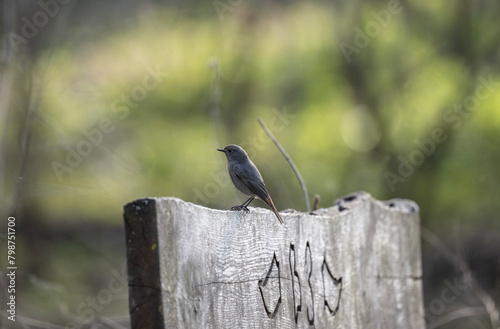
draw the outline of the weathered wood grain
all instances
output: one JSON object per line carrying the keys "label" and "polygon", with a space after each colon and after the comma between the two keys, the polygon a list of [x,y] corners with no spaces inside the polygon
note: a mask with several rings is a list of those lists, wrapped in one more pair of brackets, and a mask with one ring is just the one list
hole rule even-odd
{"label": "weathered wood grain", "polygon": [[126,205],[124,214],[127,242],[129,276],[133,277],[129,285],[132,328],[263,328],[393,328],[424,329],[423,313],[418,205],[408,200],[375,201],[368,193],[356,193],[339,200],[330,208],[317,210],[314,215],[296,212],[281,212],[286,225],[280,225],[271,211],[261,208],[251,208],[251,213],[214,210],[173,198],[154,198],[135,201]]}

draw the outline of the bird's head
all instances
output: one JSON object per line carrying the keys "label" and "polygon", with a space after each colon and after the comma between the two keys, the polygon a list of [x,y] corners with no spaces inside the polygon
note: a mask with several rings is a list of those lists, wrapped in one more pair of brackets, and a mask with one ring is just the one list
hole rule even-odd
{"label": "bird's head", "polygon": [[219,151],[224,152],[228,160],[228,161],[233,160],[243,160],[248,159],[248,156],[244,149],[237,145],[232,144],[227,146],[223,149],[216,149]]}

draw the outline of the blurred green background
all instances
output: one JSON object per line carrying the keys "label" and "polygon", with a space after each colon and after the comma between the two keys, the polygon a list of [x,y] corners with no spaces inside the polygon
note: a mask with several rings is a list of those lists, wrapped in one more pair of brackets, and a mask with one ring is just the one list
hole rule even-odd
{"label": "blurred green background", "polygon": [[[127,289],[124,283],[125,251],[122,212],[124,203],[147,196],[173,196],[209,207],[227,209],[245,199],[228,181],[225,157],[214,149],[233,143],[243,146],[260,169],[278,209],[306,210],[300,187],[287,163],[256,121],[260,116],[294,160],[306,182],[311,198],[319,194],[321,207],[330,207],[335,199],[354,191],[365,190],[378,199],[409,198],[420,204],[422,226],[434,233],[453,254],[468,264],[478,284],[470,286],[460,266],[427,239],[423,238],[424,304],[428,328],[495,328],[495,314],[483,306],[488,297],[497,304],[500,300],[500,149],[500,2],[491,0],[437,2],[433,1],[340,1],[328,2],[217,0],[213,2],[149,1],[2,1],[2,33],[0,91],[0,185],[2,265],[6,260],[7,216],[15,215],[17,233],[17,323],[0,318],[1,328],[129,328]],[[0,295],[5,301],[7,280],[2,274]],[[452,283],[453,295],[442,296]]]}

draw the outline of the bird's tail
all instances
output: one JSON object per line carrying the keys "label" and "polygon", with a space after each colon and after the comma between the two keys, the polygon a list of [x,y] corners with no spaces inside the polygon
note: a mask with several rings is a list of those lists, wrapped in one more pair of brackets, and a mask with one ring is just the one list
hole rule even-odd
{"label": "bird's tail", "polygon": [[271,209],[274,213],[282,225],[284,222],[282,218],[274,205],[274,204],[270,196],[269,196],[266,202]]}

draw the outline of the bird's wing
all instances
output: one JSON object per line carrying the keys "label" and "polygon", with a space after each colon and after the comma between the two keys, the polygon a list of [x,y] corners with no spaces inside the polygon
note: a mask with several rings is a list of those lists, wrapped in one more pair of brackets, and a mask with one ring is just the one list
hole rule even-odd
{"label": "bird's wing", "polygon": [[251,192],[267,203],[268,197],[269,199],[269,194],[265,186],[262,178],[256,167],[252,163],[252,166],[245,166],[236,164],[232,167],[235,174],[246,186]]}
{"label": "bird's wing", "polygon": [[251,193],[255,195],[265,202],[272,210],[275,214],[282,225],[284,222],[282,218],[274,205],[272,200],[266,188],[262,178],[258,170],[253,163],[250,162],[250,166],[246,165],[234,164],[232,167],[234,173],[248,189]]}

